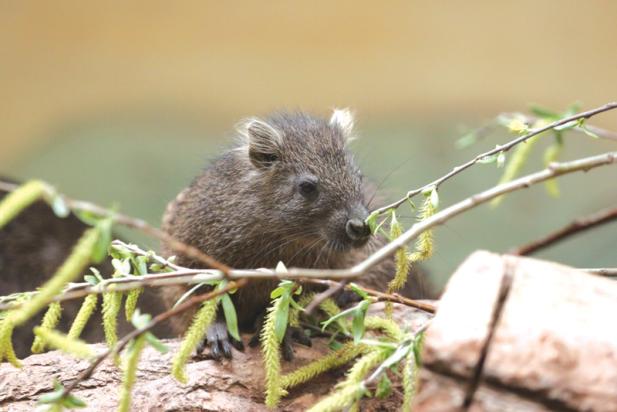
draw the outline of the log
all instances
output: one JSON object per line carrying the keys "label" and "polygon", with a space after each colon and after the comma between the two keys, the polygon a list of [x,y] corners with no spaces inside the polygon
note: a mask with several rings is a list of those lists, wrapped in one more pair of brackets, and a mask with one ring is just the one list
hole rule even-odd
{"label": "log", "polygon": [[558,264],[534,259],[498,255],[480,251],[473,254],[463,263],[450,280],[440,302],[438,311],[426,333],[422,355],[419,390],[414,401],[414,411],[541,411],[554,410],[617,411],[617,330],[614,326],[614,317],[617,312],[617,282]]}
{"label": "log", "polygon": [[[162,355],[149,347],[144,350],[139,365],[136,383],[133,390],[132,411],[264,411],[269,410],[263,405],[264,373],[261,354],[258,348],[245,347],[244,353],[234,350],[233,359],[219,362],[203,357],[194,357],[187,366],[188,384],[182,385],[170,376],[171,360],[179,345],[179,339],[164,340],[170,349],[169,353]],[[22,370],[5,363],[0,365],[0,411],[8,410],[17,412],[34,410],[38,398],[51,391],[54,377],[66,385],[76,378],[89,364],[57,351],[24,358]],[[117,409],[122,375],[120,369],[107,359],[95,372],[91,378],[79,384],[74,394],[88,404],[84,411],[112,411]],[[289,395],[283,399],[279,410],[286,411],[306,410],[327,394],[348,368],[343,367],[320,376],[309,382],[291,390]],[[327,339],[317,337],[310,348],[298,345],[294,346],[296,356],[293,362],[283,362],[283,372],[289,372],[320,357],[329,352]],[[394,316],[398,324],[416,330],[426,322],[428,315],[421,311],[395,304]],[[376,399],[370,399],[362,402],[363,410],[383,410],[384,405],[391,409],[400,404],[400,399],[391,399],[386,402]],[[371,305],[370,314],[383,313],[383,303]],[[106,346],[96,343],[92,348],[98,353],[103,352]],[[244,335],[244,341],[248,342],[249,336]]]}

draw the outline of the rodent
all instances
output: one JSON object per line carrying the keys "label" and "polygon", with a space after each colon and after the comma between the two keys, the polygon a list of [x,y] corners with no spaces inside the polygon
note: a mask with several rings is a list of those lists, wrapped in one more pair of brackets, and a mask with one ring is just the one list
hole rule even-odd
{"label": "rodent", "polygon": [[[167,207],[162,224],[163,229],[178,240],[196,247],[233,268],[274,268],[280,260],[288,267],[345,268],[361,261],[387,241],[372,235],[365,221],[369,213],[367,199],[373,195],[347,146],[354,136],[352,113],[346,110],[335,110],[328,120],[300,112],[279,112],[262,119],[252,118],[242,122],[238,129],[239,144],[223,154],[200,173]],[[250,327],[258,314],[263,313],[270,301],[270,293],[277,285],[277,280],[252,281],[232,295],[241,328]],[[395,273],[394,259],[387,259],[356,281],[361,284],[383,290]],[[414,298],[426,298],[429,293],[426,280],[416,271],[408,282],[408,288],[402,293]],[[225,339],[220,343],[220,329],[217,337],[207,336],[211,348],[229,357],[231,351]],[[166,304],[171,305],[188,289],[179,286],[163,289]],[[173,322],[172,327],[179,333],[186,331],[193,313],[188,313]],[[179,254],[176,263],[188,267],[204,267],[201,263]],[[164,243],[162,253],[167,256],[176,254]]]}

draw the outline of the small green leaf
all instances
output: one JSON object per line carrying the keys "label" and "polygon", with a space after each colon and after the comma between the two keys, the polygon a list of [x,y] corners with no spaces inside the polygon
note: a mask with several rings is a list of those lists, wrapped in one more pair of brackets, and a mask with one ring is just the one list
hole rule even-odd
{"label": "small green leaf", "polygon": [[386,374],[384,373],[381,378],[378,384],[376,389],[375,396],[380,399],[383,399],[387,397],[391,394],[392,390],[392,383]]}
{"label": "small green leaf", "polygon": [[475,131],[471,131],[463,136],[456,140],[455,145],[456,149],[463,149],[471,146],[476,143],[478,139],[477,134]]}
{"label": "small green leaf", "polygon": [[112,218],[106,218],[98,221],[96,225],[98,232],[98,239],[93,251],[92,258],[95,263],[100,263],[107,255],[112,236],[111,230],[112,230]]}
{"label": "small green leaf", "polygon": [[177,307],[178,306],[184,302],[200,288],[206,284],[205,281],[194,286],[186,292],[177,300],[173,306],[173,307]]}
{"label": "small green leaf", "polygon": [[374,234],[377,226],[377,219],[379,215],[379,213],[375,211],[373,211],[366,219],[366,223],[369,227],[372,233]]}
{"label": "small green leaf", "polygon": [[497,157],[497,166],[498,168],[502,168],[505,164],[506,160],[506,156],[504,152],[499,152],[498,156]]}
{"label": "small green leaf", "polygon": [[51,207],[55,215],[60,218],[66,218],[70,214],[70,210],[67,205],[63,197],[56,193],[51,200]]}
{"label": "small green leaf", "polygon": [[437,209],[439,205],[439,196],[436,188],[431,192],[430,197],[430,201],[433,208]]}
{"label": "small green leaf", "polygon": [[354,339],[354,343],[358,343],[362,338],[364,334],[365,330],[365,316],[370,302],[365,300],[361,302],[355,309],[353,313],[352,324],[352,334]]}
{"label": "small green leaf", "polygon": [[72,394],[70,394],[62,400],[62,406],[63,406],[70,409],[81,408],[85,408],[87,405],[84,401],[78,398]]}
{"label": "small green leaf", "polygon": [[413,350],[416,363],[416,366],[419,367],[421,366],[421,353],[424,341],[424,332],[420,332],[422,333],[417,334],[414,340],[413,345]]}
{"label": "small green leaf", "polygon": [[37,403],[40,404],[52,404],[58,402],[62,397],[63,389],[62,387],[59,389],[57,389],[50,393],[42,395],[38,400]]}
{"label": "small green leaf", "polygon": [[535,104],[531,104],[529,109],[531,113],[539,117],[552,121],[556,120],[560,118],[559,114],[551,110],[541,106]]}
{"label": "small green leaf", "polygon": [[131,273],[131,268],[130,259],[126,258],[121,260],[119,259],[112,259],[112,265],[116,271],[120,274],[124,276],[129,276]]}
{"label": "small green leaf", "polygon": [[85,281],[93,286],[96,286],[99,282],[97,278],[95,276],[91,275],[85,275],[84,278]]}
{"label": "small green leaf", "polygon": [[493,155],[484,156],[478,160],[478,163],[485,164],[490,164],[496,162],[498,156],[497,154],[493,154]]}
{"label": "small green leaf", "polygon": [[131,322],[136,329],[140,329],[146,327],[149,322],[150,322],[151,318],[150,314],[144,313],[145,314],[140,313],[139,309],[136,309],[133,313],[131,318]]}
{"label": "small green leaf", "polygon": [[289,307],[289,297],[281,296],[282,300],[280,310],[277,312],[275,320],[275,335],[279,343],[282,342],[284,336],[286,331],[288,321]]}
{"label": "small green leaf", "polygon": [[221,297],[221,302],[225,317],[228,332],[232,337],[238,341],[241,341],[241,339],[238,328],[238,324],[236,311],[233,302],[228,294],[223,294]]}
{"label": "small green leaf", "polygon": [[352,282],[352,283],[349,284],[350,289],[364,299],[369,299],[369,295],[358,285],[357,284]]}
{"label": "small green leaf", "polygon": [[163,354],[168,352],[169,348],[159,340],[156,336],[149,332],[145,332],[144,336],[146,340],[150,345],[151,346],[159,352]]}

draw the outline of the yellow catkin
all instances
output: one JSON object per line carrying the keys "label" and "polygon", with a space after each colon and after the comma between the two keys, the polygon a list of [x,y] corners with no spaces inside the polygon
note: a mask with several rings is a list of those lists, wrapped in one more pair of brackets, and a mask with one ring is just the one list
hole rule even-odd
{"label": "yellow catkin", "polygon": [[340,308],[335,302],[332,298],[328,298],[321,303],[319,307],[327,316],[331,317],[335,316],[340,313],[341,309]]}
{"label": "yellow catkin", "polygon": [[[396,251],[395,258],[395,273],[393,279],[388,283],[387,292],[390,293],[401,289],[406,283],[409,271],[409,264],[407,260],[407,249],[405,245]],[[393,240],[399,237],[402,233],[402,226],[396,218],[395,213],[393,213],[390,225],[390,239]],[[391,302],[386,302],[385,312],[388,317],[392,317],[393,306]]]}
{"label": "yellow catkin", "polygon": [[38,311],[49,303],[53,297],[60,293],[67,283],[75,280],[89,263],[99,235],[96,228],[87,229],[73,249],[70,256],[66,259],[50,280],[46,282],[32,299],[26,302],[19,308],[11,311],[7,314],[7,318],[10,318],[15,326],[19,326],[34,316]]}
{"label": "yellow catkin", "polygon": [[[426,230],[419,235],[415,245],[415,250],[409,257],[409,262],[415,262],[428,259],[432,256],[434,247],[433,230]],[[436,209],[430,198],[427,198],[424,203],[420,212],[419,220],[422,221],[428,219],[436,213]]]}
{"label": "yellow catkin", "polygon": [[41,327],[35,327],[33,331],[35,335],[48,345],[54,348],[83,359],[91,359],[94,355],[94,353],[88,344],[78,339],[69,338],[67,335],[59,332]]}
{"label": "yellow catkin", "polygon": [[23,210],[43,196],[48,187],[41,181],[34,180],[26,183],[4,197],[4,198],[0,204],[0,230]]}
{"label": "yellow catkin", "polygon": [[415,357],[413,351],[410,351],[404,361],[402,381],[403,387],[403,404],[401,410],[403,412],[411,411],[411,405],[415,394],[416,380],[417,378]]}
{"label": "yellow catkin", "polygon": [[280,349],[275,330],[275,322],[277,314],[281,309],[284,303],[283,299],[280,297],[273,301],[272,306],[268,308],[267,314],[265,319],[260,337],[263,356],[264,366],[266,374],[266,388],[265,392],[266,398],[265,403],[269,408],[273,408],[277,406],[281,399],[287,392],[283,389],[282,384],[280,357]]}
{"label": "yellow catkin", "polygon": [[[514,153],[507,164],[498,184],[506,183],[512,181],[520,172],[528,158],[532,149],[540,136],[541,135],[537,135],[516,146]],[[497,206],[502,200],[504,196],[498,196],[490,202],[491,206]]]}
{"label": "yellow catkin", "polygon": [[364,384],[356,384],[354,385],[350,385],[336,391],[320,401],[309,409],[308,412],[330,412],[341,411],[358,401],[366,391]]}
{"label": "yellow catkin", "polygon": [[146,340],[144,335],[140,335],[134,342],[125,355],[123,366],[123,379],[118,410],[120,412],[129,412],[131,409],[131,396],[132,388],[135,382],[139,358],[145,346]]}
{"label": "yellow catkin", "polygon": [[[557,161],[561,152],[563,145],[557,142],[547,148],[544,154],[544,165],[547,167],[552,163]],[[553,178],[545,181],[545,188],[549,194],[553,197],[559,197],[560,192],[558,184],[556,179]]]}
{"label": "yellow catkin", "polygon": [[74,339],[79,338],[82,332],[90,318],[95,311],[98,300],[98,294],[91,294],[86,297],[83,302],[70,328],[68,333],[68,337]]}
{"label": "yellow catkin", "polygon": [[[62,308],[60,302],[52,302],[49,306],[42,320],[41,324],[41,328],[47,330],[51,330],[55,329],[58,324],[61,317]],[[34,339],[31,349],[31,353],[40,353],[44,351],[46,346],[44,341],[37,335]]]}
{"label": "yellow catkin", "polygon": [[121,308],[123,294],[120,292],[107,292],[103,294],[102,316],[103,322],[103,326],[106,342],[109,348],[112,348],[116,343],[118,339],[117,332],[117,320],[118,314]]}
{"label": "yellow catkin", "polygon": [[129,291],[127,295],[125,302],[125,316],[128,321],[130,321],[137,306],[138,299],[143,291],[143,287]]}
{"label": "yellow catkin", "polygon": [[[289,320],[288,322],[290,326],[295,327],[299,327],[299,322],[300,310],[294,307],[291,307],[289,313]],[[298,306],[303,308],[307,306],[313,299],[316,294],[312,292],[304,293],[298,300]]]}
{"label": "yellow catkin", "polygon": [[397,323],[392,320],[376,316],[367,316],[365,319],[365,325],[367,329],[377,329],[381,330],[390,338],[398,342],[402,337],[402,333],[400,328]]}
{"label": "yellow catkin", "polygon": [[330,353],[323,357],[293,371],[282,378],[281,386],[285,389],[289,389],[308,381],[321,374],[327,371],[343,365],[347,363],[367,349],[365,345],[356,345],[352,342],[347,342],[339,349]]}
{"label": "yellow catkin", "polygon": [[384,350],[374,349],[363,356],[355,363],[349,371],[344,381],[337,385],[337,387],[344,387],[360,383],[371,370],[384,361],[388,357],[388,353]]}
{"label": "yellow catkin", "polygon": [[195,316],[190,327],[187,331],[179,351],[174,358],[172,365],[172,374],[180,383],[187,383],[188,379],[185,372],[185,366],[189,358],[203,339],[207,331],[207,328],[211,325],[215,318],[219,299],[215,298],[204,302],[202,306]]}
{"label": "yellow catkin", "polygon": [[21,364],[19,360],[16,356],[12,343],[12,334],[14,327],[14,325],[9,318],[4,318],[0,323],[0,362],[7,361],[17,368],[21,368]]}

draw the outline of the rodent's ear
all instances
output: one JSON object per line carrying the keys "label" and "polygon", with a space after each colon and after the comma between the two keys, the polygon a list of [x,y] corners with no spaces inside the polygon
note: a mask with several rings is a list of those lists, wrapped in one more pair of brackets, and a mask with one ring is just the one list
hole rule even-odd
{"label": "rodent's ear", "polygon": [[245,135],[247,139],[248,153],[250,161],[257,167],[261,168],[270,166],[280,158],[280,150],[282,138],[279,132],[273,127],[265,121],[258,119],[250,119],[245,124]]}
{"label": "rodent's ear", "polygon": [[350,141],[354,139],[353,133],[354,119],[353,114],[350,109],[346,108],[342,109],[334,109],[331,117],[329,122],[331,126],[337,127],[341,130],[346,141]]}

